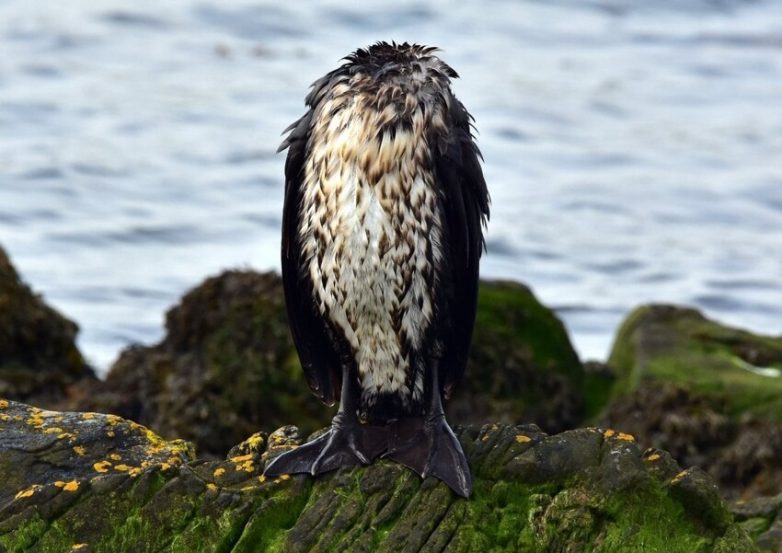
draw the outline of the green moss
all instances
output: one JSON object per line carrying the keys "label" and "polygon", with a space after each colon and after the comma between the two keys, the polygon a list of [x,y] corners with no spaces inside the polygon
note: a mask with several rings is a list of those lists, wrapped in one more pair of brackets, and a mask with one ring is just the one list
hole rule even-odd
{"label": "green moss", "polygon": [[269,497],[249,519],[239,539],[234,546],[231,553],[252,553],[275,552],[280,551],[287,532],[295,523],[307,502],[307,495],[292,493],[292,490],[284,490],[275,496]]}
{"label": "green moss", "polygon": [[528,288],[518,283],[481,281],[475,327],[465,378],[448,407],[448,414],[454,420],[472,423],[497,422],[533,422],[552,432],[574,427],[583,419],[585,402],[583,385],[584,371],[563,324],[550,309],[541,304]]}
{"label": "green moss", "polygon": [[726,399],[730,414],[751,413],[763,416],[782,422],[782,377],[765,376],[759,373],[765,368],[782,369],[782,339],[755,335],[708,320],[695,310],[665,306],[644,306],[632,311],[619,330],[608,363],[619,373],[612,395],[617,396],[632,392],[642,380],[661,380],[682,385],[696,392]]}
{"label": "green moss", "polygon": [[527,349],[532,361],[538,366],[544,368],[554,367],[560,372],[577,381],[583,377],[583,370],[562,323],[551,310],[539,302],[528,288],[516,283],[482,281],[479,290],[479,300],[476,318],[476,347],[484,347],[482,338],[489,344],[510,344]]}
{"label": "green moss", "polygon": [[45,521],[35,512],[30,518],[20,523],[15,529],[10,532],[0,536],[0,544],[10,553],[25,553],[37,542],[47,529],[49,524]]}
{"label": "green moss", "polygon": [[604,410],[613,397],[616,380],[616,375],[608,366],[593,362],[589,362],[585,364],[585,372],[583,384],[583,392],[585,400],[583,425],[588,426],[596,424]]}

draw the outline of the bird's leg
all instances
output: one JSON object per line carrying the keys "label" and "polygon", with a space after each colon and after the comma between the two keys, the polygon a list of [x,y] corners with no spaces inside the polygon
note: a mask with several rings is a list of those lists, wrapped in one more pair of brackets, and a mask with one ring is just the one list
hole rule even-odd
{"label": "bird's leg", "polygon": [[382,448],[385,444],[385,435],[381,440],[373,439],[377,436],[369,436],[358,420],[357,410],[360,391],[351,363],[344,361],[343,366],[340,406],[332,421],[331,429],[313,440],[274,459],[263,473],[269,476],[290,473],[308,473],[316,475],[343,467],[349,467],[368,464],[382,453]]}
{"label": "bird's leg", "polygon": [[423,420],[400,420],[391,431],[391,445],[386,456],[401,463],[415,471],[424,478],[431,475],[446,483],[455,492],[463,497],[469,497],[472,489],[471,473],[461,445],[446,420],[442,402],[442,391],[439,385],[439,367],[437,362],[431,364],[429,377],[430,395],[428,407]]}

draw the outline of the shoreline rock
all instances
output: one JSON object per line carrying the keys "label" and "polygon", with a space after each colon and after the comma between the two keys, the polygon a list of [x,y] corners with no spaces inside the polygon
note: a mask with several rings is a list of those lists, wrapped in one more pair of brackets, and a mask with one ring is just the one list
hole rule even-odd
{"label": "shoreline rock", "polygon": [[701,466],[717,480],[726,497],[748,499],[782,493],[782,375],[782,354],[782,337],[760,336],[709,320],[695,309],[664,305],[648,305],[637,308],[626,318],[619,331],[608,363],[618,375],[614,396],[601,418],[601,424],[615,425],[635,434],[640,443],[669,450],[682,464]]}
{"label": "shoreline rock", "polygon": [[[297,551],[320,550],[363,551],[637,551],[691,551],[749,552],[757,550],[743,529],[734,523],[713,481],[698,468],[683,470],[663,451],[641,452],[630,435],[593,428],[573,430],[549,436],[534,426],[491,425],[457,429],[475,478],[475,495],[469,501],[457,498],[445,485],[433,479],[422,480],[404,467],[382,460],[368,467],[338,471],[316,479],[301,475],[266,480],[261,472],[268,459],[301,442],[295,427],[285,427],[269,435],[255,434],[232,450],[224,461],[194,460],[186,444],[166,442],[132,422],[97,413],[86,421],[83,414],[47,412],[9,401],[0,412],[6,415],[0,434],[0,466],[8,477],[0,483],[0,543],[8,552],[27,551],[129,551]],[[75,446],[98,452],[98,445],[110,443],[112,449],[80,457]],[[50,465],[50,454],[69,449],[73,454]],[[137,463],[138,471],[124,470],[119,459]],[[46,468],[33,473],[28,469],[41,464]]]}
{"label": "shoreline rock", "polygon": [[22,281],[6,253],[0,245],[0,397],[8,397],[49,406],[60,404],[71,395],[78,384],[96,379],[92,370],[87,364],[76,346],[75,339],[78,329],[77,325],[49,306]]}

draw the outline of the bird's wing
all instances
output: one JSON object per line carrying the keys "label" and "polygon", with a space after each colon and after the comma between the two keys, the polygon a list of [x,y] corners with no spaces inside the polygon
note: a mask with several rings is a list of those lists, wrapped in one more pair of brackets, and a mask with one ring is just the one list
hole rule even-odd
{"label": "bird's wing", "polygon": [[448,334],[444,338],[444,353],[440,368],[440,380],[445,396],[449,397],[454,387],[461,379],[464,373],[476,314],[479,272],[479,260],[484,247],[483,228],[489,216],[489,196],[480,163],[481,154],[474,142],[471,132],[471,117],[460,102],[452,97],[449,110],[450,126],[449,134],[436,141],[437,145],[434,152],[434,162],[437,180],[443,191],[444,199],[450,276],[453,287],[451,299],[444,308],[450,321]]}
{"label": "bird's wing", "polygon": [[285,189],[282,236],[282,269],[285,297],[290,327],[306,379],[313,393],[326,404],[331,405],[340,399],[341,373],[336,346],[327,326],[326,320],[316,310],[310,277],[302,271],[300,260],[301,251],[298,235],[299,219],[308,142],[313,111],[311,110],[287,129],[289,133],[278,151],[288,148],[285,170]]}

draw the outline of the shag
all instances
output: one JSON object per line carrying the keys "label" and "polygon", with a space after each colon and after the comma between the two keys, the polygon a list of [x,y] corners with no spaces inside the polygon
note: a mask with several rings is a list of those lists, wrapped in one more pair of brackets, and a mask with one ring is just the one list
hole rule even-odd
{"label": "shag", "polygon": [[285,296],[292,333],[308,384],[315,395],[328,405],[341,402],[329,430],[315,439],[274,459],[265,474],[308,473],[315,475],[343,467],[368,464],[381,456],[397,461],[425,477],[431,475],[443,481],[461,496],[469,497],[472,486],[469,468],[460,444],[445,419],[443,404],[463,376],[475,320],[480,256],[484,248],[483,228],[489,216],[489,197],[479,160],[480,153],[471,134],[472,118],[451,90],[451,80],[459,75],[434,54],[438,49],[414,44],[380,42],[345,57],[345,63],[315,82],[305,101],[308,111],[289,127],[279,151],[286,150],[282,261]]}

